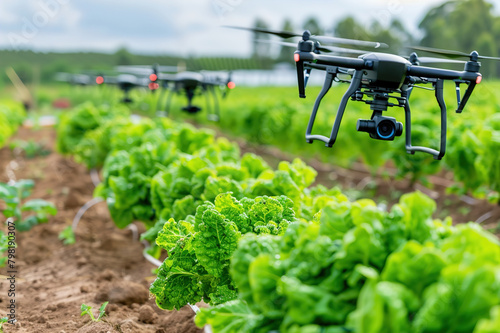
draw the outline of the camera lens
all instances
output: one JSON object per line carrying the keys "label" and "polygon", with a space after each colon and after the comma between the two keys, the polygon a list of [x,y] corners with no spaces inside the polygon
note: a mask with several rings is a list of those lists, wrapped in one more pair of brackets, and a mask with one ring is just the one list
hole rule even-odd
{"label": "camera lens", "polygon": [[389,139],[394,136],[395,132],[395,125],[392,121],[388,120],[383,120],[378,124],[377,129],[377,133],[381,138],[385,139]]}
{"label": "camera lens", "polygon": [[357,122],[357,131],[372,133],[375,127],[375,122],[372,120],[365,120],[359,119]]}

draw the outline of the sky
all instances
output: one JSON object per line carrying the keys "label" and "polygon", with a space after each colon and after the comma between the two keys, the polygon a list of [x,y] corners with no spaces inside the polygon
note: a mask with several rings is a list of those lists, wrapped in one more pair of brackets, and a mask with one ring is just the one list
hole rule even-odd
{"label": "sky", "polygon": [[[333,27],[339,20],[348,15],[353,16],[360,22],[369,26],[374,19],[383,24],[388,22],[394,17],[398,18],[406,25],[408,29],[418,36],[418,23],[429,9],[443,2],[442,0],[274,0],[123,0],[0,0],[0,48],[19,49],[29,49],[39,51],[96,51],[113,52],[124,46],[135,53],[152,54],[243,56],[250,54],[252,33],[224,28],[223,25],[231,25],[251,27],[257,17],[263,18],[273,29],[280,29],[286,17],[291,19],[295,26],[295,31],[301,32],[303,22],[311,16],[316,17],[324,27]],[[500,0],[492,0],[496,8],[500,7]]]}

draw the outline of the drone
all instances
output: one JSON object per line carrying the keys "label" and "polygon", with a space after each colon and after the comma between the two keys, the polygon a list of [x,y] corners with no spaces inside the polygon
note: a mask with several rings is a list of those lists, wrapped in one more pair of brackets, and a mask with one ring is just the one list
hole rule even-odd
{"label": "drone", "polygon": [[125,103],[129,103],[133,100],[129,97],[129,93],[132,88],[140,86],[145,86],[145,81],[131,74],[122,74],[115,76],[101,74],[103,73],[81,74],[57,73],[55,77],[57,81],[67,82],[73,85],[80,86],[91,86],[95,85],[100,86],[104,86],[105,84],[116,85],[125,93],[125,97],[121,101]]}
{"label": "drone", "polygon": [[[182,110],[193,115],[199,112],[203,109],[193,104],[194,97],[198,95],[204,94],[206,98],[207,118],[212,121],[219,121],[220,117],[219,102],[218,103],[217,87],[220,92],[222,99],[225,99],[229,90],[235,89],[235,84],[232,80],[232,75],[230,71],[226,77],[222,77],[218,74],[206,72],[196,72],[187,71],[174,74],[166,74],[160,73],[155,77],[165,89],[164,91],[169,91],[166,101],[165,112],[169,113],[173,95],[176,94],[183,94],[186,96],[188,105],[182,108]],[[157,110],[161,109],[162,96],[159,96]],[[212,106],[210,102],[210,96],[212,99]]]}
{"label": "drone", "polygon": [[[358,119],[356,131],[368,133],[371,138],[379,140],[392,141],[403,133],[403,124],[392,117],[382,115],[390,107],[399,107],[405,110],[406,135],[406,153],[413,154],[420,152],[431,154],[436,160],[441,160],[446,153],[447,109],[443,95],[444,80],[450,80],[455,83],[457,94],[457,106],[456,113],[462,113],[476,85],[481,83],[482,76],[479,72],[481,66],[480,59],[500,60],[500,58],[481,56],[475,51],[468,53],[423,47],[410,47],[415,50],[437,54],[453,58],[468,58],[467,61],[452,60],[440,58],[419,57],[414,51],[408,58],[388,53],[365,51],[332,46],[324,46],[319,43],[332,43],[379,49],[389,46],[383,43],[356,40],[325,36],[314,36],[307,30],[300,34],[283,31],[238,27],[228,27],[279,36],[283,38],[302,37],[298,44],[281,42],[279,44],[296,48],[294,55],[297,72],[299,98],[306,98],[305,90],[312,69],[326,71],[324,84],[315,102],[306,131],[306,142],[322,141],[330,149],[335,144],[344,113],[349,101],[363,102],[369,105],[372,112],[371,119]],[[411,134],[411,112],[409,98],[414,87],[422,85],[431,84],[435,93],[435,97],[441,111],[441,129],[439,150],[427,147],[412,145]],[[330,136],[312,133],[316,117],[321,101],[330,89],[334,81],[349,83],[349,87],[341,99]],[[464,70],[460,71],[420,66],[426,63],[464,63]],[[338,54],[355,54],[357,58],[347,56],[322,54],[326,52],[334,52]],[[465,92],[461,94],[461,84],[467,85]],[[338,76],[348,76],[349,79],[343,79]]]}
{"label": "drone", "polygon": [[147,78],[141,78],[136,76],[132,74],[120,74],[116,76],[97,76],[95,80],[97,85],[101,86],[107,84],[111,85],[115,85],[125,94],[121,101],[123,103],[132,103],[133,101],[130,95],[130,91],[135,88],[140,87],[148,87],[148,82]]}
{"label": "drone", "polygon": [[144,78],[145,77],[149,78],[149,83],[148,81],[147,86],[151,92],[154,92],[160,88],[160,84],[158,82],[159,74],[167,72],[172,73],[176,73],[178,69],[176,66],[160,66],[159,64],[155,64],[151,66],[146,65],[140,66],[119,66],[115,67],[116,72],[131,74],[140,77]]}

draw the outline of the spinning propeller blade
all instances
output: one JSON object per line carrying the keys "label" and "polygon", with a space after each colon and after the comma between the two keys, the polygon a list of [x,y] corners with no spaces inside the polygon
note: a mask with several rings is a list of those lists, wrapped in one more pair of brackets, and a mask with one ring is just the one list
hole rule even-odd
{"label": "spinning propeller blade", "polygon": [[[350,45],[366,47],[381,48],[386,48],[389,46],[384,43],[365,41],[334,37],[326,36],[321,36],[311,35],[310,38],[318,41],[324,43],[330,43]],[[256,28],[252,28],[232,26],[223,26],[228,28],[244,30],[255,32],[275,35],[284,39],[294,37],[302,37],[302,34],[291,32],[264,29]]]}
{"label": "spinning propeller blade", "polygon": [[[441,49],[419,46],[411,46],[410,48],[415,50],[427,52],[444,56],[450,58],[470,58],[471,54],[459,51]],[[498,57],[483,56],[479,55],[478,58],[479,59],[496,60],[500,60],[500,58]]]}
{"label": "spinning propeller blade", "polygon": [[[327,46],[320,45],[315,47],[320,51],[325,52],[345,53],[348,54],[365,54],[369,52],[365,51],[353,49],[331,46]],[[285,42],[276,41],[262,40],[256,40],[259,42],[272,44],[276,44],[297,49],[297,43]]]}

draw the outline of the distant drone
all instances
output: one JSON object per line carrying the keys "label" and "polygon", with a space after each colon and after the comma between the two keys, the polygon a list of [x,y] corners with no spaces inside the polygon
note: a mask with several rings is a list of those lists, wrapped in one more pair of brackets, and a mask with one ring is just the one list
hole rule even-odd
{"label": "distant drone", "polygon": [[[157,79],[161,82],[163,87],[169,90],[166,102],[165,111],[169,114],[173,94],[184,94],[187,99],[188,105],[182,108],[183,111],[192,114],[198,113],[202,110],[200,107],[193,105],[193,100],[196,95],[204,94],[206,98],[207,116],[208,120],[217,121],[220,119],[220,114],[217,90],[219,90],[222,100],[226,97],[229,90],[235,88],[235,84],[231,78],[231,73],[228,73],[226,77],[222,77],[218,74],[205,72],[200,73],[187,71],[176,74],[158,74]],[[162,110],[160,105],[162,98],[160,97],[158,101],[158,105],[157,109]],[[212,106],[210,102],[210,96],[212,99]]]}
{"label": "distant drone", "polygon": [[123,91],[124,95],[121,101],[123,103],[132,103],[133,101],[130,97],[130,91],[135,88],[140,87],[147,87],[149,83],[147,78],[140,78],[134,75],[130,74],[120,74],[116,76],[97,76],[95,80],[98,85],[103,85],[107,84],[112,85],[116,85],[119,89]]}
{"label": "distant drone", "polygon": [[[283,45],[295,47],[294,59],[296,63],[298,81],[299,97],[306,98],[305,89],[312,69],[322,70],[326,72],[324,85],[316,100],[306,131],[306,142],[311,143],[315,140],[324,142],[327,147],[332,147],[336,140],[344,113],[349,99],[369,104],[373,113],[370,120],[359,119],[357,123],[357,131],[366,132],[374,139],[392,141],[397,136],[402,136],[403,124],[392,117],[382,116],[388,107],[401,107],[405,109],[406,136],[406,151],[411,154],[422,152],[430,154],[439,161],[445,155],[447,122],[446,107],[443,95],[444,80],[451,80],[455,82],[457,91],[458,114],[462,112],[476,85],[481,82],[483,76],[479,73],[480,65],[479,59],[500,60],[499,58],[480,56],[475,50],[469,54],[460,52],[420,47],[412,47],[413,49],[457,58],[462,57],[469,58],[468,62],[438,58],[419,57],[413,52],[408,58],[386,53],[372,52],[329,46],[322,46],[319,42],[378,48],[387,47],[387,44],[323,36],[313,36],[309,31],[299,34],[289,32],[237,27],[229,27],[274,35],[284,38],[302,37],[298,44],[288,43],[279,43]],[[441,134],[439,151],[431,148],[411,145],[411,114],[409,100],[413,87],[420,87],[416,84],[432,84],[437,102],[441,110]],[[341,100],[332,129],[329,137],[311,133],[320,103],[331,87],[333,81],[351,83]],[[419,63],[465,63],[464,71],[458,71],[427,67],[421,67]],[[322,52],[335,52],[339,54],[357,54],[358,58],[320,54]],[[468,87],[461,98],[460,85],[465,83]],[[339,79],[338,74],[350,75],[350,79]]]}

